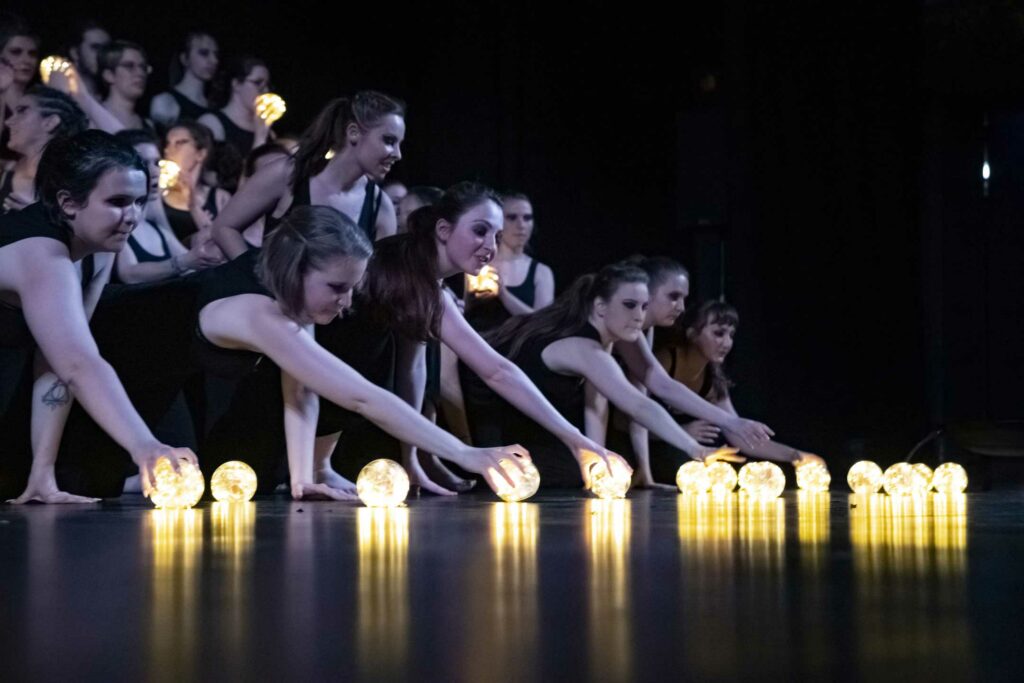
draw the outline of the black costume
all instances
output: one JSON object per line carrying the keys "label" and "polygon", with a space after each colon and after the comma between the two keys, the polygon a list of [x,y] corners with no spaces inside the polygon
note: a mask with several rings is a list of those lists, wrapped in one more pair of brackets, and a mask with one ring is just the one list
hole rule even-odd
{"label": "black costume", "polygon": [[[480,332],[490,330],[498,327],[512,316],[497,296],[481,299],[470,297],[466,307],[466,319],[473,328]],[[531,259],[525,279],[520,285],[506,287],[507,291],[524,303],[530,306],[534,306],[536,293],[535,276],[538,263],[537,259]]]}

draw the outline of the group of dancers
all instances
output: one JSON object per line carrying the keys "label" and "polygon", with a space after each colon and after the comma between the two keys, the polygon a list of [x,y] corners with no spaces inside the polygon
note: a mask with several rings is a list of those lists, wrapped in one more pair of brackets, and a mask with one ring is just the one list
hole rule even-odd
{"label": "group of dancers", "polygon": [[[455,495],[482,480],[495,489],[531,459],[546,487],[588,487],[595,467],[632,471],[637,486],[670,486],[682,461],[758,457],[799,464],[819,457],[777,443],[767,425],[736,415],[723,367],[738,326],[737,311],[719,300],[686,309],[690,274],[672,258],[634,256],[579,278],[557,296],[553,270],[529,254],[535,214],[529,196],[463,181],[445,190],[386,181],[402,154],[407,107],[399,99],[371,90],[331,100],[297,140],[280,139],[255,113],[254,99],[269,89],[270,69],[254,56],[221,62],[215,37],[193,32],[173,59],[172,90],[153,96],[147,117],[137,112],[150,70],[145,50],[134,42],[115,40],[96,22],[85,23],[66,51],[74,66],[38,86],[39,41],[22,23],[0,26],[0,98],[3,102],[0,270],[0,495],[12,502],[82,503],[135,490],[151,492],[157,460],[188,461],[211,473],[222,461],[242,459],[254,467],[263,493],[285,486],[294,498],[355,499],[354,472],[373,457],[400,457],[415,485],[438,495]],[[497,271],[497,291],[462,286],[487,265]],[[159,184],[161,158],[175,160],[182,172],[167,188]]]}

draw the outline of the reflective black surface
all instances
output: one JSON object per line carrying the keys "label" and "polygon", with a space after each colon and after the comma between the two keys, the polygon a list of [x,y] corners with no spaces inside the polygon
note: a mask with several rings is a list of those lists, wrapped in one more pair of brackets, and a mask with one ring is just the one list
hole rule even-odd
{"label": "reflective black surface", "polygon": [[980,493],[949,500],[935,495],[925,501],[864,500],[837,492],[813,498],[788,491],[776,502],[752,503],[734,494],[725,501],[634,491],[626,501],[597,501],[575,493],[545,493],[524,504],[504,504],[485,496],[412,500],[407,508],[380,511],[339,503],[299,503],[270,498],[243,505],[204,504],[191,512],[164,512],[135,497],[94,507],[0,507],[0,680],[143,680],[247,679],[418,680],[682,680],[686,679],[993,680],[1016,678],[1024,628],[1021,618],[1024,547],[1021,493]]}

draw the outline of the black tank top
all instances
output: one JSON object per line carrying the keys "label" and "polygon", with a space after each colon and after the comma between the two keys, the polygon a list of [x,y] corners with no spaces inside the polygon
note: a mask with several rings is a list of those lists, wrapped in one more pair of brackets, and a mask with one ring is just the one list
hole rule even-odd
{"label": "black tank top", "polygon": [[5,170],[0,175],[0,214],[7,213],[8,211],[3,205],[8,196],[10,196],[13,192],[13,184],[14,170],[13,167]]}
{"label": "black tank top", "polygon": [[153,254],[145,250],[138,242],[132,234],[128,238],[128,244],[139,263],[154,262],[160,262],[165,261],[171,258],[169,246],[163,234],[162,230],[154,226],[161,243],[163,254]]}
{"label": "black tank top", "polygon": [[[168,204],[165,200],[161,199],[172,231],[178,240],[187,244],[186,240],[199,230],[189,210],[178,209]],[[217,188],[210,188],[202,208],[214,219],[218,216],[216,197]]]}
{"label": "black tank top", "polygon": [[[372,181],[368,180],[366,185],[364,199],[358,219],[356,223],[364,232],[372,243],[376,237],[376,224],[382,200],[383,191]],[[264,240],[294,207],[303,206],[308,206],[312,204],[308,178],[297,180],[292,189],[293,199],[291,204],[281,217],[274,217],[271,211],[265,215],[264,226]]]}
{"label": "black tank top", "polygon": [[202,333],[199,323],[198,314],[206,305],[214,301],[243,294],[258,294],[270,297],[270,293],[258,280],[255,271],[260,251],[251,249],[230,262],[205,272],[197,299],[193,344],[193,356],[200,368],[214,375],[229,378],[239,378],[251,373],[262,360],[263,354],[241,349],[227,349],[210,342]]}
{"label": "black tank top", "polygon": [[[25,239],[36,237],[45,237],[59,241],[66,246],[70,246],[71,231],[65,226],[56,225],[51,222],[42,204],[37,202],[18,212],[11,212],[0,217],[0,249]],[[36,345],[25,319],[23,312],[19,307],[0,301],[0,347],[26,348]],[[82,288],[86,287],[95,275],[94,257],[90,254],[82,260]]]}
{"label": "black tank top", "polygon": [[177,120],[188,120],[197,121],[203,115],[211,111],[207,108],[197,103],[175,89],[172,88],[169,92],[179,106],[179,112]]}
{"label": "black tank top", "polygon": [[218,109],[217,111],[212,112],[220,122],[223,128],[225,137],[224,141],[232,146],[236,149],[243,159],[247,157],[253,148],[255,140],[255,133],[244,129],[235,124],[228,116]]}
{"label": "black tank top", "polygon": [[[465,318],[474,329],[481,332],[495,329],[512,316],[497,296],[484,299],[471,298],[468,303]],[[537,259],[531,259],[525,281],[517,286],[508,286],[507,290],[528,306],[534,306],[536,289],[534,280],[538,263]]]}

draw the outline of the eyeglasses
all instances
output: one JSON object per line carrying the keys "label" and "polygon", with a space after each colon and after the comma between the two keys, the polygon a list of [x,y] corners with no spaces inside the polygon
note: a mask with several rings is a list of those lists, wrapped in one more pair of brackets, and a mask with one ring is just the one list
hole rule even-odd
{"label": "eyeglasses", "polygon": [[152,73],[152,66],[145,62],[121,62],[116,65],[118,68],[122,68],[128,71],[134,71],[139,70],[148,75]]}

